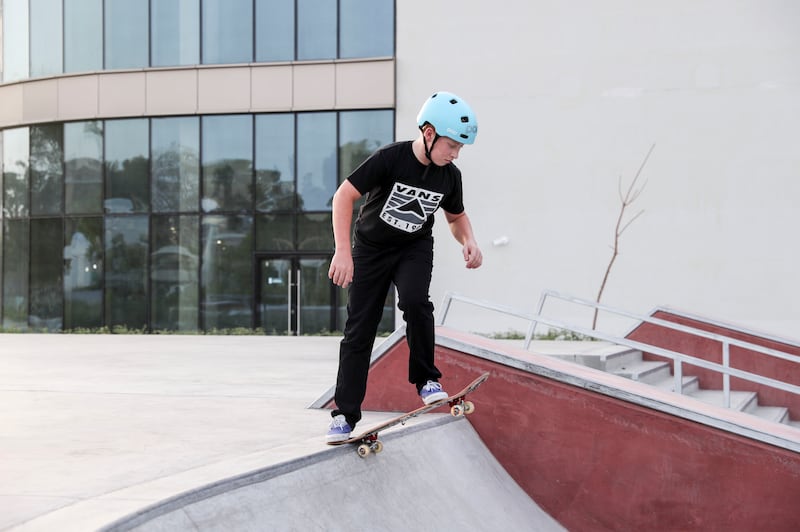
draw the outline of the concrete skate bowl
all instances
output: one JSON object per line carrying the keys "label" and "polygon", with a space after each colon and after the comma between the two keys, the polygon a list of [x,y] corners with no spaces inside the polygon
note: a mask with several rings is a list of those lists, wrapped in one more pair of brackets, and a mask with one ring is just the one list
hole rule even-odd
{"label": "concrete skate bowl", "polygon": [[318,531],[483,530],[565,530],[521,489],[495,459],[466,419],[436,416],[382,436],[385,451],[360,458],[351,444],[333,448],[289,462],[218,482],[148,507],[105,528],[107,532],[136,531],[234,531],[239,530]]}

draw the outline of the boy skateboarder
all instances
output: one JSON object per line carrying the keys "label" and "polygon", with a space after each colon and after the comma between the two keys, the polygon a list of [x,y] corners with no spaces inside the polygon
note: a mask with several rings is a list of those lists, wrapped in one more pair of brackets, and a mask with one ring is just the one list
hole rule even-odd
{"label": "boy skateboarder", "polygon": [[[433,265],[433,228],[435,211],[441,208],[456,240],[461,244],[466,268],[481,267],[482,255],[463,205],[461,171],[453,164],[464,144],[473,144],[477,133],[477,121],[470,107],[464,100],[449,92],[437,92],[424,103],[417,117],[420,132],[416,140],[399,142],[382,147],[361,164],[339,187],[333,198],[333,230],[336,249],[329,270],[329,277],[338,286],[349,287],[348,316],[340,348],[335,400],[336,406],[326,439],[329,443],[346,440],[361,417],[361,404],[365,396],[371,352],[388,290],[393,282],[397,289],[398,306],[406,323],[406,337],[410,352],[408,378],[425,404],[446,398],[447,394],[438,382],[441,374],[434,364],[434,308],[428,297]],[[352,244],[350,240],[353,205],[363,195],[367,195],[355,224]]]}

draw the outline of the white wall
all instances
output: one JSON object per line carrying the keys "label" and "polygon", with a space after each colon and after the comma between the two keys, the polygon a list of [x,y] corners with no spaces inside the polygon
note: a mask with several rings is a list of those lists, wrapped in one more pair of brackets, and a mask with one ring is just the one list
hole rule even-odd
{"label": "white wall", "polygon": [[[792,0],[673,0],[669,2],[642,2],[634,0],[572,1],[398,0],[397,5],[397,138],[413,138],[417,109],[430,93],[444,88],[465,97],[475,108],[481,128],[475,145],[465,147],[458,163],[464,174],[466,205],[484,252],[485,266],[468,272],[441,216],[437,221],[437,252],[431,297],[438,306],[446,290],[533,311],[542,289],[551,288],[590,299],[595,297],[610,256],[614,224],[619,211],[618,180],[629,184],[651,144],[657,144],[642,177],[648,182],[630,212],[645,211],[622,236],[621,249],[602,302],[643,314],[661,303],[696,314],[792,338],[800,338],[800,283],[798,279],[800,211],[800,3]],[[488,322],[482,315],[469,328],[486,332],[506,330],[502,322]],[[506,247],[493,247],[491,241],[505,235],[510,240]]]}

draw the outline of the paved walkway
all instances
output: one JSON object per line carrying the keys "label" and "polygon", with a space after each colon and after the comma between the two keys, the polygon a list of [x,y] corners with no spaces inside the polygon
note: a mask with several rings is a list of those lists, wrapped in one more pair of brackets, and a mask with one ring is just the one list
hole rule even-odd
{"label": "paved walkway", "polygon": [[193,488],[204,483],[325,449],[323,437],[329,418],[328,412],[306,408],[335,382],[339,337],[158,336],[0,334],[0,530],[93,530],[153,501]]}

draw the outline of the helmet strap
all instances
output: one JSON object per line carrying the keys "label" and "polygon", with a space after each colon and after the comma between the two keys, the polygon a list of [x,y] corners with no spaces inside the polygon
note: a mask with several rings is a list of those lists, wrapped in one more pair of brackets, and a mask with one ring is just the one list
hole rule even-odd
{"label": "helmet strap", "polygon": [[429,147],[424,134],[425,130],[425,126],[420,127],[423,133],[423,143],[425,150],[425,155],[428,160],[433,163],[431,156],[431,152],[435,144],[440,137],[437,131],[434,138]]}

